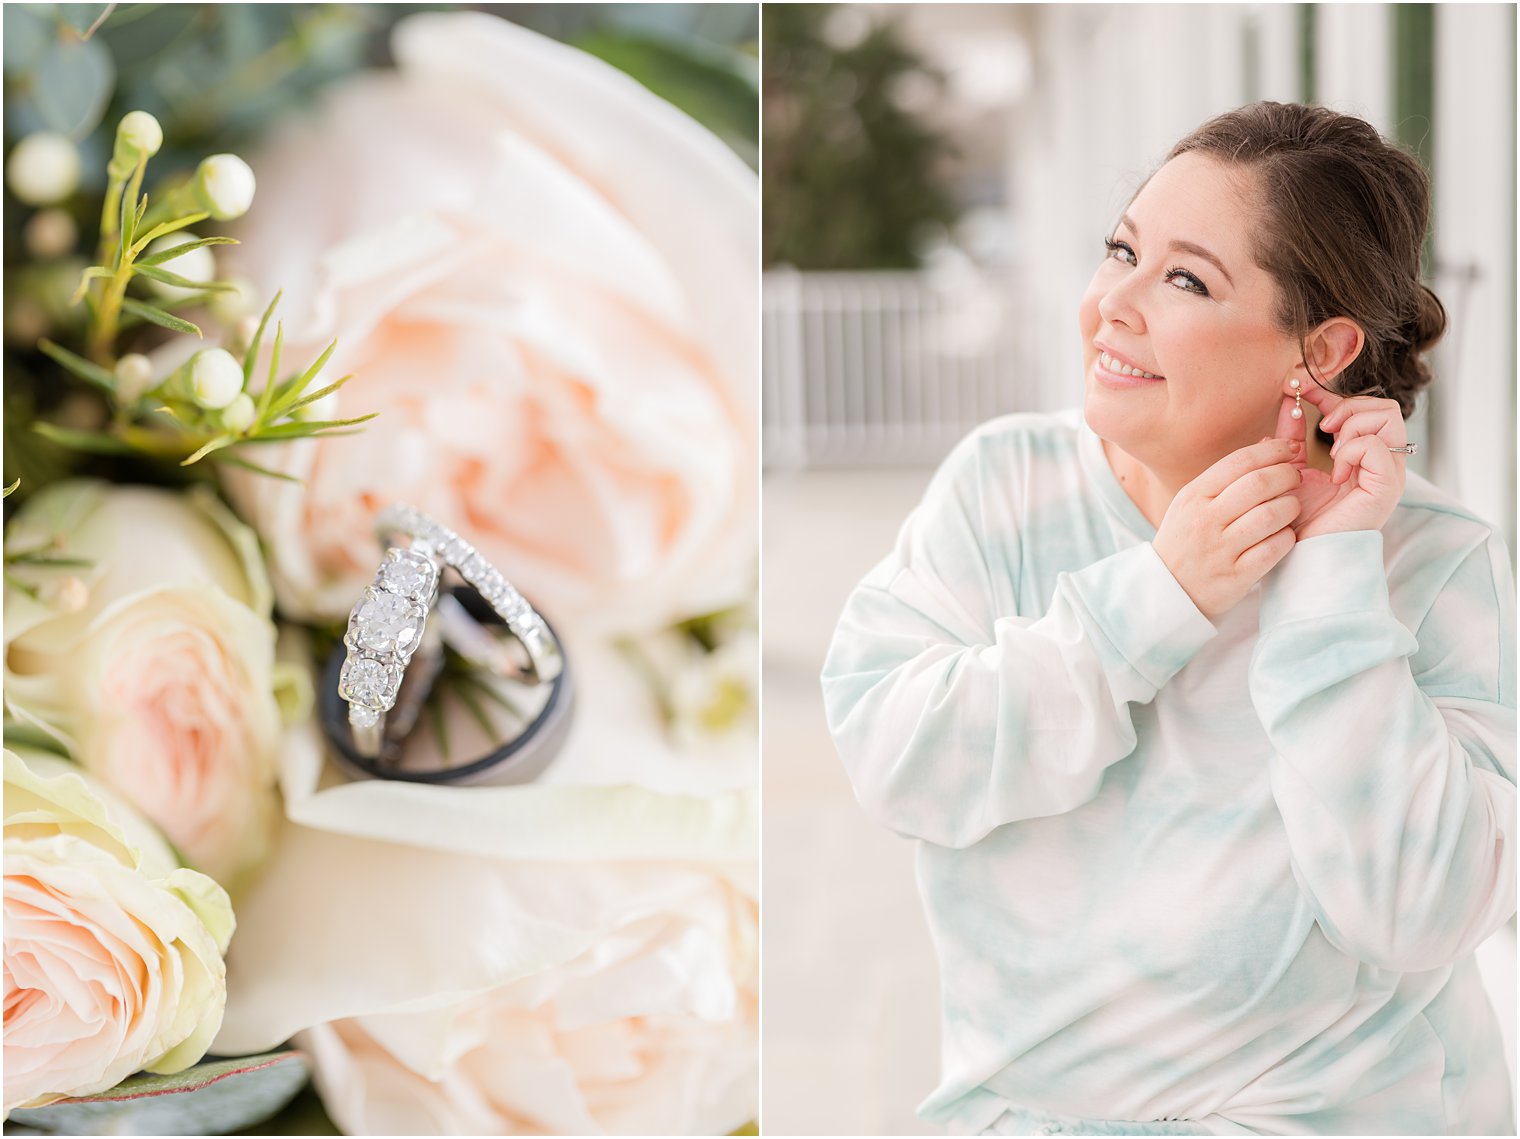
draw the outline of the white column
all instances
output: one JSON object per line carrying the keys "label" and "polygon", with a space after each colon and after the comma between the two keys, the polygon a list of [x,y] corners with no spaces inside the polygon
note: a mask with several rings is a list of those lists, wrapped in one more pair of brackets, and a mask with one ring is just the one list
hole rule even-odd
{"label": "white column", "polygon": [[1387,4],[1322,4],[1315,7],[1317,26],[1315,80],[1317,102],[1336,110],[1364,117],[1386,135],[1393,134],[1392,75],[1392,17]]}
{"label": "white column", "polygon": [[1299,50],[1298,16],[1296,5],[1284,3],[1252,4],[1250,15],[1257,29],[1258,63],[1260,98],[1281,102],[1296,102],[1299,98]]}
{"label": "white column", "polygon": [[1448,306],[1452,324],[1436,361],[1437,379],[1430,391],[1431,477],[1486,520],[1501,527],[1515,556],[1516,403],[1515,188],[1516,154],[1516,73],[1514,8],[1506,5],[1437,4],[1433,152],[1436,289]]}

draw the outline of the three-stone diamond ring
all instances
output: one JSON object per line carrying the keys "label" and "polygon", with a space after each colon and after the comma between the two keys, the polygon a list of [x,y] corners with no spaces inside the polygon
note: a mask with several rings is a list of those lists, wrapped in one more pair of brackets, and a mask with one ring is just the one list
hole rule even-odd
{"label": "three-stone diamond ring", "polygon": [[[564,667],[560,647],[546,623],[500,572],[458,535],[410,507],[394,506],[382,512],[376,523],[377,534],[387,548],[373,583],[367,587],[353,608],[344,642],[347,651],[338,682],[338,694],[347,702],[349,722],[357,752],[366,757],[378,757],[385,746],[387,718],[397,704],[409,663],[424,641],[429,613],[437,600],[442,569],[452,567],[500,615],[527,655],[520,680],[529,684],[553,680]],[[437,651],[432,652],[432,669],[437,667]],[[411,714],[421,704],[413,700]]]}

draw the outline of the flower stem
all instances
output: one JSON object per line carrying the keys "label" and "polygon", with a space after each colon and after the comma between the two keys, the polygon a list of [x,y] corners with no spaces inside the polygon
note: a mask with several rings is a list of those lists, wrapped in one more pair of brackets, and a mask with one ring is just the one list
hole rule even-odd
{"label": "flower stem", "polygon": [[102,220],[101,265],[116,264],[114,275],[106,282],[94,310],[89,336],[89,356],[96,363],[108,368],[114,367],[114,350],[126,288],[131,279],[133,257],[130,240],[136,235],[117,231],[123,201],[129,203],[134,217],[148,158],[140,153],[125,187],[121,183],[121,171],[116,168],[109,169],[109,184]]}
{"label": "flower stem", "polygon": [[108,185],[103,204],[100,225],[99,261],[105,263],[114,249],[112,242],[117,230],[121,199],[126,179],[114,163],[108,166]]}

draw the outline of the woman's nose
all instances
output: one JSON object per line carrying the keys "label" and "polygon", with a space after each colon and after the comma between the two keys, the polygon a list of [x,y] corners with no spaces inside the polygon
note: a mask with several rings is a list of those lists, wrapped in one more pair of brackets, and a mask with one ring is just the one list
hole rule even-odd
{"label": "woman's nose", "polygon": [[1098,298],[1098,313],[1106,323],[1124,326],[1134,331],[1144,331],[1145,324],[1137,293],[1140,284],[1137,273],[1130,271],[1112,281],[1107,289]]}

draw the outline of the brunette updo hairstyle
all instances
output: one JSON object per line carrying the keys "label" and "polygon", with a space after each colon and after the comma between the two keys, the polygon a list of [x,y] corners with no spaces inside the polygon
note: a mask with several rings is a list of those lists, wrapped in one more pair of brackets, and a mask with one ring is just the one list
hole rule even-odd
{"label": "brunette updo hairstyle", "polygon": [[1167,158],[1194,151],[1243,167],[1254,177],[1260,213],[1255,238],[1255,259],[1275,280],[1282,299],[1277,319],[1284,331],[1302,337],[1333,315],[1350,318],[1365,331],[1365,344],[1355,361],[1336,378],[1332,387],[1341,395],[1371,394],[1397,400],[1405,417],[1412,413],[1417,394],[1433,377],[1421,356],[1443,335],[1447,321],[1443,304],[1420,280],[1420,257],[1429,217],[1429,180],[1418,160],[1384,140],[1368,122],[1324,108],[1263,101],[1215,116],[1174,146]]}

